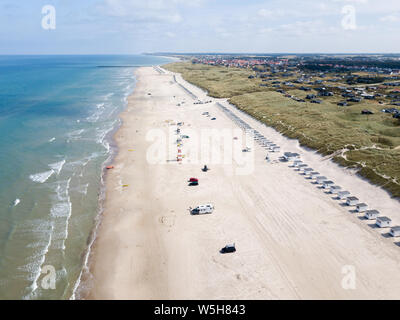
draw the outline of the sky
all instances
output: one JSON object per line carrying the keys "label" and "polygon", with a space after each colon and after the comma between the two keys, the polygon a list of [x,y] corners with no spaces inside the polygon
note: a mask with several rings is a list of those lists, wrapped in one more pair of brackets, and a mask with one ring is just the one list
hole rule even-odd
{"label": "sky", "polygon": [[[184,0],[0,0],[0,54],[137,54],[147,52],[180,52],[291,53],[400,53],[400,0]],[[55,16],[48,10],[48,6],[54,7]]]}

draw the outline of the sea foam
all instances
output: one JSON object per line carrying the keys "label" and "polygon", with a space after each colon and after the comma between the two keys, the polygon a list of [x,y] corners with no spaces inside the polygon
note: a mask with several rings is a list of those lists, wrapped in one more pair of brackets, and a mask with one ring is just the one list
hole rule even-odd
{"label": "sea foam", "polygon": [[30,179],[34,182],[39,183],[43,183],[47,181],[55,172],[53,169],[45,172],[30,175]]}
{"label": "sea foam", "polygon": [[66,161],[64,160],[61,161],[56,163],[50,164],[49,163],[49,167],[57,173],[57,175],[59,175]]}

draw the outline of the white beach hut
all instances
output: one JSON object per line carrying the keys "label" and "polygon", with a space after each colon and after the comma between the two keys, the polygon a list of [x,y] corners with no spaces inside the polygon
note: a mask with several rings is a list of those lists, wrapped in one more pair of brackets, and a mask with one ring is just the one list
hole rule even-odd
{"label": "white beach hut", "polygon": [[340,191],[338,194],[338,198],[344,200],[342,199],[346,199],[349,195],[350,197],[350,192],[346,191]]}
{"label": "white beach hut", "polygon": [[293,162],[293,166],[297,166],[303,163],[301,160],[296,160]]}
{"label": "white beach hut", "polygon": [[394,237],[399,237],[400,235],[400,226],[394,226],[396,227],[392,227],[390,231],[390,235]]}
{"label": "white beach hut", "polygon": [[286,152],[285,151],[283,158],[285,159],[283,160],[289,161],[293,161],[300,158],[300,155],[298,153]]}
{"label": "white beach hut", "polygon": [[324,181],[323,184],[323,188],[326,189],[327,189],[334,185],[334,183],[335,182],[331,181],[327,180],[329,181]]}
{"label": "white beach hut", "polygon": [[309,172],[308,175],[309,175],[311,179],[313,179],[321,174],[319,172],[311,171],[313,172]]}
{"label": "white beach hut", "polygon": [[327,177],[323,176],[318,176],[316,179],[316,180],[318,184],[322,184],[323,182],[327,180]]}
{"label": "white beach hut", "polygon": [[356,208],[357,212],[365,212],[367,210],[368,206],[368,205],[364,203],[359,203],[361,204],[357,204]]}
{"label": "white beach hut", "polygon": [[372,220],[377,219],[377,218],[379,215],[380,214],[378,210],[367,210],[365,214],[365,218],[369,220]]}
{"label": "white beach hut", "polygon": [[339,193],[340,192],[342,188],[339,186],[334,186],[334,185],[330,187],[330,193],[335,194]]}
{"label": "white beach hut", "polygon": [[350,206],[354,206],[358,204],[359,203],[359,199],[357,197],[351,196],[349,197],[347,197],[346,202],[347,205]]}
{"label": "white beach hut", "polygon": [[377,217],[376,220],[376,225],[381,228],[390,227],[391,223],[391,219],[385,216],[383,217]]}

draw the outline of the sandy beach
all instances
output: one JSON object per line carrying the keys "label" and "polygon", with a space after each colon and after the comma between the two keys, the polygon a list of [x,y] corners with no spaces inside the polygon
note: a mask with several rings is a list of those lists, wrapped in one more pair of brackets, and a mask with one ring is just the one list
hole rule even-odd
{"label": "sandy beach", "polygon": [[[305,163],[367,204],[393,220],[393,225],[400,225],[400,204],[381,189],[361,179],[348,169],[342,168],[313,151],[302,148],[297,141],[289,139],[230,106],[226,100],[209,98],[206,93],[183,80],[180,75],[144,66],[136,71],[137,85],[122,116],[123,124],[115,136],[119,151],[106,178],[106,196],[102,220],[92,252],[90,267],[92,278],[87,284],[91,289],[86,299],[398,299],[400,295],[400,248],[396,239],[388,236],[389,229],[374,228],[374,221],[362,220],[363,214],[356,213],[307,179],[287,163],[277,161],[284,151],[298,152]],[[281,153],[271,154],[271,162],[265,162],[266,151],[254,143],[248,156],[255,168],[247,173],[238,174],[240,165],[234,161],[223,163],[209,163],[211,170],[207,172],[200,171],[205,162],[192,160],[187,153],[195,135],[203,130],[219,129],[235,132],[240,128],[218,107],[217,102],[228,108],[254,128],[281,147]],[[153,163],[147,159],[155,143],[149,138],[164,133],[170,154],[161,163]],[[212,214],[195,216],[190,215],[188,208],[208,203],[216,207]],[[181,133],[189,136],[180,148],[175,144],[177,122],[182,122]],[[228,243],[236,243],[237,253],[223,255],[218,251]],[[354,271],[354,286],[345,284],[348,270]],[[199,186],[192,187],[186,182],[191,176],[200,180]],[[178,147],[185,156],[182,162],[175,161]],[[198,99],[213,102],[204,104],[193,104]],[[240,137],[230,143],[241,143]],[[203,112],[209,112],[211,117],[204,116]]]}

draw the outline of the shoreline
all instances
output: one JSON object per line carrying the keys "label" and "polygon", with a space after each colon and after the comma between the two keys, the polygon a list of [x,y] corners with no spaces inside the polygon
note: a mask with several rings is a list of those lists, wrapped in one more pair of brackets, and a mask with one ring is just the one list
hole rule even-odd
{"label": "shoreline", "polygon": [[[234,127],[233,123],[225,118],[216,106],[204,105],[195,108],[189,95],[169,80],[171,73],[159,75],[151,68],[138,68],[137,86],[128,100],[128,106],[120,115],[123,123],[114,136],[120,150],[114,159],[115,169],[105,178],[106,195],[102,219],[92,250],[90,268],[92,287],[86,299],[240,299],[371,298],[375,292],[378,298],[397,297],[400,290],[380,287],[380,281],[398,277],[395,271],[400,259],[395,255],[396,247],[374,230],[356,220],[343,208],[296,176],[293,171],[282,165],[267,166],[260,157],[257,149],[256,169],[278,183],[275,188],[257,176],[243,177],[232,176],[229,168],[218,166],[210,173],[216,186],[205,176],[208,192],[201,189],[194,194],[182,185],[182,180],[198,169],[199,165],[185,164],[173,171],[174,165],[150,166],[142,156],[150,145],[143,140],[142,131],[154,127],[166,131],[165,119],[183,120],[195,126],[211,126],[196,113],[204,109],[216,113],[222,127]],[[363,277],[370,281],[368,288],[363,284],[351,293],[340,288],[341,265],[355,264]],[[186,210],[191,198],[206,202],[211,197],[219,210],[209,217],[196,219],[197,223],[193,226],[193,217],[187,215]],[[215,251],[231,240],[237,240],[244,251],[241,255],[222,257]],[[297,144],[293,141],[285,143],[285,136],[259,122],[261,126],[274,137],[290,148]],[[197,96],[204,98],[205,94],[198,88],[183,81]],[[338,172],[337,163],[332,165],[320,164],[330,173]],[[177,98],[190,103],[182,110],[175,107]],[[355,185],[357,180],[345,178],[344,169],[339,178],[347,184]],[[303,150],[307,161],[315,162],[314,152]],[[131,145],[124,136],[130,136],[135,152],[125,150]],[[291,237],[282,235],[293,230],[293,224],[299,230]],[[387,270],[386,275],[375,275],[384,265]],[[274,226],[275,216],[282,220],[281,225]],[[253,122],[258,121],[245,114],[241,117]],[[121,185],[129,181],[128,194]],[[369,269],[365,267],[365,262],[375,265]],[[222,188],[229,193],[218,196]],[[314,279],[309,283],[303,282],[310,277]],[[301,187],[292,185],[294,179]],[[376,262],[372,257],[378,256],[380,260]],[[247,212],[248,205],[255,209]],[[227,229],[226,221],[233,225]],[[285,246],[277,239],[284,239]],[[291,268],[293,262],[298,268]],[[237,288],[231,288],[233,281]],[[314,248],[310,253],[308,247]]]}
{"label": "shoreline", "polygon": [[72,293],[68,300],[80,300],[84,298],[88,289],[85,287],[90,281],[91,276],[90,269],[94,246],[96,241],[97,236],[104,212],[104,206],[106,195],[106,185],[108,170],[105,168],[112,163],[117,156],[119,149],[115,137],[118,132],[123,125],[122,115],[128,106],[128,99],[133,93],[137,84],[136,73],[137,67],[133,73],[135,77],[133,80],[134,82],[133,91],[127,95],[124,108],[118,116],[118,124],[106,135],[105,140],[107,140],[109,144],[109,156],[103,163],[101,169],[100,187],[98,199],[98,208],[94,226],[88,237],[88,246],[82,258],[83,262],[81,270],[77,279],[73,287]]}

